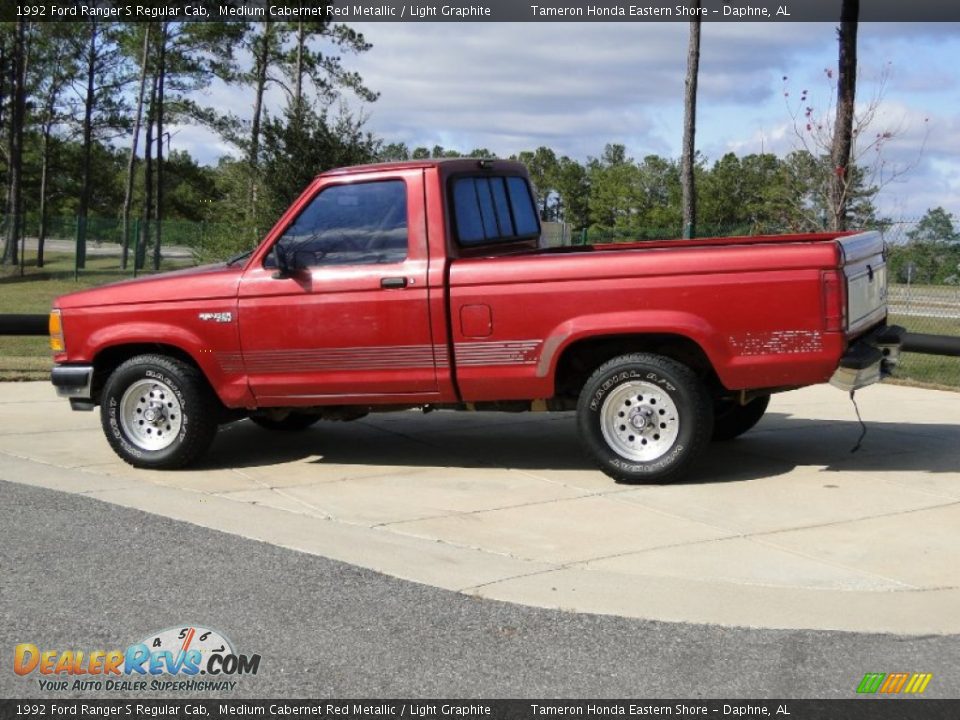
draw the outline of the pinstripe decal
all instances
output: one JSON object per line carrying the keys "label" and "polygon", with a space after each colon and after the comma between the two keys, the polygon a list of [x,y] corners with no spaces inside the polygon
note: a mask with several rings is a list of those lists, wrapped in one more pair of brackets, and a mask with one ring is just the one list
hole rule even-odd
{"label": "pinstripe decal", "polygon": [[244,372],[244,366],[242,354],[239,352],[216,352],[216,358],[220,365],[222,371],[226,374],[231,374],[235,373],[240,374]]}
{"label": "pinstripe decal", "polygon": [[524,365],[535,364],[542,341],[538,340],[519,340],[506,342],[490,342],[486,341],[455,344],[455,353],[457,365],[462,366]]}
{"label": "pinstripe decal", "polygon": [[[445,368],[449,365],[445,346],[424,345],[376,346],[341,348],[262,350],[245,353],[231,352],[217,352],[216,357],[223,373],[241,373],[245,372],[261,374],[290,372],[339,371],[356,371],[407,368]],[[519,340],[503,342],[477,342],[455,343],[457,365],[474,367],[480,366],[528,365],[536,363],[542,340]]]}

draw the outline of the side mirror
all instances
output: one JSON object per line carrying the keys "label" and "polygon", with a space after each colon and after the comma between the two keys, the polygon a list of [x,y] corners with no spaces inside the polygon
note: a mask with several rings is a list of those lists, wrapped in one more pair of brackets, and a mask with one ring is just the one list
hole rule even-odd
{"label": "side mirror", "polygon": [[324,253],[310,250],[296,250],[293,256],[293,272],[303,271],[307,271],[312,267],[317,264],[319,260],[323,257]]}
{"label": "side mirror", "polygon": [[303,250],[297,250],[290,254],[282,249],[279,245],[275,245],[272,251],[276,260],[277,270],[272,274],[273,279],[288,279],[296,277],[303,274],[315,261],[315,253]]}
{"label": "side mirror", "polygon": [[272,275],[272,279],[287,279],[291,277],[290,268],[286,252],[282,250],[279,244],[275,244],[270,253],[274,256],[277,269]]}
{"label": "side mirror", "polygon": [[309,269],[317,264],[325,256],[325,252],[305,249],[298,249],[290,253],[282,250],[279,245],[275,245],[272,251],[276,259],[277,269],[273,274],[273,279],[287,279],[305,276],[309,275]]}

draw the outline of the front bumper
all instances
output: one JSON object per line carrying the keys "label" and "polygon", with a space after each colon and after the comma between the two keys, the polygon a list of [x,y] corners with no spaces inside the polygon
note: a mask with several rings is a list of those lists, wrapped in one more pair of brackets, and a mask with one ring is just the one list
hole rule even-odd
{"label": "front bumper", "polygon": [[59,365],[54,367],[51,373],[51,381],[57,391],[58,396],[70,398],[71,406],[74,410],[92,410],[94,406],[92,395],[92,389],[94,370],[92,365]]}
{"label": "front bumper", "polygon": [[851,392],[880,381],[891,374],[898,363],[904,336],[906,332],[901,326],[884,326],[859,339],[852,344],[840,360],[837,368],[829,382],[834,386],[844,391]]}

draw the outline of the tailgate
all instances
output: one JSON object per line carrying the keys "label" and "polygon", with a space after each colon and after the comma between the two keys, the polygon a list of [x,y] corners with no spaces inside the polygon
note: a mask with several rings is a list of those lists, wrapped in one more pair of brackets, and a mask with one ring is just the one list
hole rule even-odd
{"label": "tailgate", "polygon": [[887,314],[887,275],[883,240],[878,232],[872,231],[849,236],[838,240],[841,256],[841,265],[846,281],[847,313],[847,335],[858,335],[884,320]]}

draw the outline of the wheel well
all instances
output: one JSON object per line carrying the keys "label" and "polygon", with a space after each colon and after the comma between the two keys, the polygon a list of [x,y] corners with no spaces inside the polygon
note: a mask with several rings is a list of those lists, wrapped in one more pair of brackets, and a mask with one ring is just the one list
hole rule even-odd
{"label": "wheel well", "polygon": [[143,343],[114,346],[106,348],[96,355],[94,359],[94,375],[92,387],[92,396],[95,402],[99,402],[99,398],[106,381],[116,368],[131,358],[143,354],[154,354],[163,355],[177,359],[200,370],[199,366],[190,354],[175,346],[156,343]]}
{"label": "wheel well", "polygon": [[707,355],[696,342],[684,336],[669,334],[647,334],[643,335],[621,335],[589,338],[575,342],[565,349],[558,361],[555,379],[555,392],[558,397],[576,399],[587,380],[597,367],[617,356],[637,352],[648,352],[671,358],[691,368],[701,379],[712,394],[721,392],[723,387]]}

